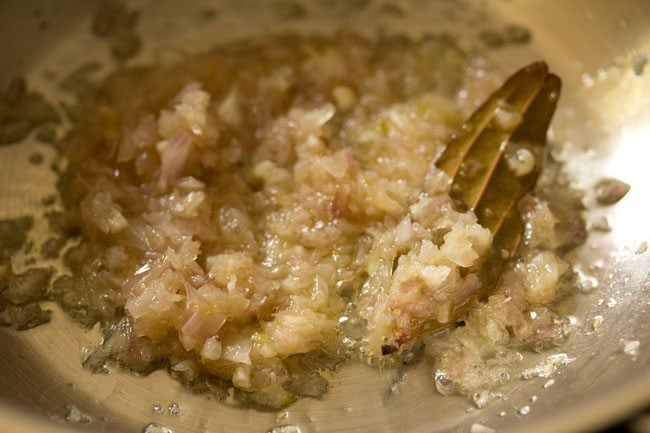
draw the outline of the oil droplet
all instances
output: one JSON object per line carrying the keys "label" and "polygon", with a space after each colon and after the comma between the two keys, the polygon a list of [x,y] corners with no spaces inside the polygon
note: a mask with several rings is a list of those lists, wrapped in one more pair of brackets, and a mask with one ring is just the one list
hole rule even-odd
{"label": "oil droplet", "polygon": [[436,371],[434,378],[435,382],[435,386],[438,392],[443,395],[450,395],[454,393],[454,384],[453,380],[449,379],[446,373],[442,371]]}
{"label": "oil droplet", "polygon": [[527,405],[520,408],[519,408],[518,412],[521,416],[525,416],[529,414],[530,412],[530,407]]}
{"label": "oil droplet", "polygon": [[177,403],[171,403],[168,408],[168,412],[172,415],[177,416],[177,415],[181,415],[184,411]]}
{"label": "oil droplet", "polygon": [[532,397],[531,395],[530,401],[531,403],[535,403],[538,399],[539,398],[535,395],[533,395]]}
{"label": "oil droplet", "polygon": [[500,105],[494,109],[494,120],[497,127],[505,131],[509,131],[513,130],[521,121],[522,115],[511,106],[504,102]]}

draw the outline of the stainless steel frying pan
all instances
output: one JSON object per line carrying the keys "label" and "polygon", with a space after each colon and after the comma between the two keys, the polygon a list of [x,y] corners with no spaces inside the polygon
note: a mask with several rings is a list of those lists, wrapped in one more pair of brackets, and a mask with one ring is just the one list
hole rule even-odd
{"label": "stainless steel frying pan", "polygon": [[[611,232],[593,230],[585,246],[575,253],[576,265],[587,289],[565,308],[575,317],[573,336],[561,351],[576,359],[555,376],[551,387],[546,379],[516,380],[502,391],[505,396],[481,411],[463,398],[436,395],[427,367],[417,366],[408,372],[400,392],[388,392],[394,371],[376,371],[356,364],[333,375],[331,392],[321,401],[303,399],[282,413],[270,413],[221,404],[202,396],[187,393],[163,371],[139,378],[113,370],[109,375],[94,375],[80,367],[81,351],[97,338],[97,333],[84,331],[54,306],[54,321],[45,326],[19,333],[0,328],[0,432],[138,432],[151,422],[175,432],[264,432],[282,425],[276,432],[470,432],[475,422],[502,432],[590,432],[650,403],[650,252],[644,252],[650,237],[648,189],[650,185],[650,66],[644,67],[650,53],[650,2],[643,0],[581,0],[563,1],[533,0],[435,1],[415,0],[319,1],[213,1],[135,0],[131,3],[141,11],[137,32],[142,36],[144,49],[135,62],[172,60],[182,48],[199,51],[227,39],[287,30],[329,32],[342,25],[367,31],[403,32],[415,35],[428,31],[447,31],[462,35],[506,24],[524,25],[533,32],[531,44],[489,49],[488,56],[507,72],[532,60],[544,59],[564,80],[564,95],[552,129],[556,156],[565,160],[578,185],[586,190],[587,222],[602,228],[602,217],[610,218]],[[46,1],[0,0],[0,86],[5,86],[14,74],[26,75],[29,85],[57,99],[56,82],[81,64],[97,61],[108,64],[108,46],[90,33],[91,18],[99,2],[86,0]],[[36,150],[51,158],[52,150],[30,138],[19,146],[0,147],[0,218],[42,213],[39,200],[51,190],[55,178],[46,165],[27,164],[28,157]],[[596,206],[591,190],[603,176],[614,176],[633,185],[623,202],[611,207]],[[64,419],[72,404],[93,420],[89,425],[76,425]],[[177,402],[181,413],[156,414],[154,404],[166,409]],[[639,341],[638,355],[624,353],[625,342]],[[530,366],[548,354],[526,358]],[[602,325],[595,331],[594,318],[602,315]]]}

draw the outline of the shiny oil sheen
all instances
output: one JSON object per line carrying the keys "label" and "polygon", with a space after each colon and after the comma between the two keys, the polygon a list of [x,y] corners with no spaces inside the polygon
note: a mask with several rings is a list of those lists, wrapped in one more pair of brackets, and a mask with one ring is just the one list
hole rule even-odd
{"label": "shiny oil sheen", "polygon": [[[573,254],[586,286],[598,286],[561,305],[565,313],[574,316],[573,334],[566,346],[539,356],[526,355],[526,367],[550,354],[563,352],[574,358],[546,389],[547,379],[518,380],[501,390],[503,397],[480,411],[461,397],[444,397],[436,393],[430,368],[420,362],[396,381],[395,371],[376,371],[358,364],[347,367],[329,378],[333,388],[321,401],[304,399],[277,414],[218,403],[203,396],[191,395],[161,370],[147,377],[137,377],[112,369],[109,375],[94,375],[81,368],[82,349],[98,339],[98,333],[85,331],[53,306],[54,320],[48,325],[19,333],[0,328],[0,433],[68,432],[80,429],[87,432],[140,432],[151,422],[175,432],[265,432],[282,425],[298,426],[300,432],[469,432],[475,422],[503,432],[590,432],[650,403],[650,252],[645,252],[643,242],[650,241],[648,192],[650,185],[650,65],[642,69],[644,56],[650,56],[650,3],[643,1],[576,0],[569,2],[549,2],[544,0],[422,1],[206,1],[139,0],[131,2],[142,10],[138,31],[144,41],[144,50],[135,62],[175,60],[183,46],[199,52],[220,41],[271,32],[296,31],[327,33],[339,27],[419,35],[430,30],[472,34],[483,25],[524,24],[534,34],[530,45],[489,50],[487,55],[507,73],[534,60],[544,60],[563,79],[563,96],[552,126],[553,155],[566,161],[578,185],[586,190],[587,222],[591,224],[606,216],[614,228],[609,232],[593,231],[585,245]],[[5,87],[12,75],[25,74],[29,84],[56,99],[56,82],[77,66],[92,61],[107,62],[108,46],[90,33],[91,19],[99,1],[71,0],[67,2],[0,0],[0,39],[4,42],[0,61],[0,86]],[[48,159],[54,152],[29,139],[19,146],[0,147],[0,218],[42,213],[40,198],[51,191],[55,178],[45,164],[36,167],[25,162],[34,150],[42,151]],[[612,207],[596,206],[592,188],[601,177],[617,177],[633,185],[624,201]],[[77,426],[64,420],[71,404],[93,419],[90,425]],[[640,341],[638,356],[624,355],[624,341]],[[594,318],[602,315],[602,324],[594,331]]]}

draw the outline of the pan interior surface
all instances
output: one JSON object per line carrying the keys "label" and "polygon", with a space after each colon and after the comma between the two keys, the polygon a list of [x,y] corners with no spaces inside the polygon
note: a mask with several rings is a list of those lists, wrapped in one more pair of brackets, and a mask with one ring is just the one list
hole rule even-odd
{"label": "pan interior surface", "polygon": [[[550,4],[542,0],[496,0],[480,2],[372,1],[202,1],[132,1],[141,14],[137,29],[144,47],[132,64],[172,61],[183,51],[201,52],[220,42],[270,33],[309,32],[329,34],[341,27],[358,29],[363,33],[403,33],[416,37],[433,30],[461,35],[513,23],[528,28],[533,36],[530,44],[486,49],[486,56],[506,72],[536,60],[544,60],[564,81],[563,97],[550,133],[555,158],[562,159],[578,186],[585,190],[586,220],[591,228],[607,217],[612,231],[591,230],[587,243],[572,254],[586,289],[562,307],[575,319],[574,332],[566,345],[538,355],[528,354],[525,361],[530,367],[554,353],[565,353],[574,360],[553,378],[517,379],[500,391],[504,396],[483,409],[477,409],[466,398],[437,395],[429,367],[421,363],[408,370],[395,393],[396,372],[353,364],[330,376],[331,390],[322,400],[303,399],[279,412],[264,412],[189,393],[162,370],[142,378],[112,368],[108,375],[93,374],[81,367],[82,351],[98,342],[99,331],[86,331],[52,304],[53,322],[21,333],[0,327],[0,432],[72,431],[105,432],[140,432],[151,422],[175,432],[301,432],[469,432],[475,422],[502,432],[579,432],[601,427],[650,402],[650,332],[647,318],[650,306],[650,227],[646,221],[650,211],[645,188],[650,185],[650,67],[644,64],[650,57],[650,4],[644,1],[579,0]],[[81,65],[93,62],[110,65],[108,45],[91,34],[91,21],[99,2],[76,0],[65,2],[7,0],[0,3],[0,39],[9,42],[0,62],[0,85],[3,89],[14,75],[24,75],[29,85],[56,101],[61,98],[56,82]],[[30,137],[19,145],[0,146],[0,219],[42,214],[41,197],[54,192],[55,175],[46,166],[27,163],[32,152],[40,151],[48,162],[55,151]],[[615,207],[597,206],[593,191],[596,183],[604,177],[618,178],[632,185],[630,193]],[[93,420],[82,426],[65,420],[73,406]],[[636,354],[623,353],[629,342],[639,342]],[[45,237],[45,223],[33,229]]]}

